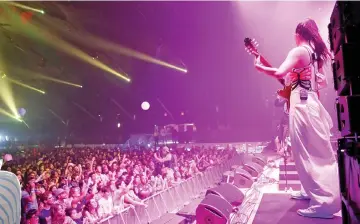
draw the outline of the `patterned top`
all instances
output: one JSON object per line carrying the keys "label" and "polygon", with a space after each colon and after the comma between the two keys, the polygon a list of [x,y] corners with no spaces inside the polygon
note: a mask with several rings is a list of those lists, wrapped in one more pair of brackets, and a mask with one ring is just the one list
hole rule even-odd
{"label": "patterned top", "polygon": [[21,215],[21,189],[19,181],[15,174],[5,171],[0,171],[0,223],[8,224],[19,224]]}

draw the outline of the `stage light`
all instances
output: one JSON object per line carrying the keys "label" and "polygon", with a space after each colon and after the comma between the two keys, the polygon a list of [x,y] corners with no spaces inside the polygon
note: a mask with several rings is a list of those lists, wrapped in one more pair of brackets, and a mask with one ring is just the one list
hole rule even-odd
{"label": "stage light", "polygon": [[20,118],[24,116],[25,115],[27,111],[23,108],[19,108],[18,113],[20,116]]}
{"label": "stage light", "polygon": [[150,104],[146,101],[144,101],[143,103],[142,101],[141,108],[146,111],[149,110],[150,106]]}
{"label": "stage light", "polygon": [[117,123],[117,128],[120,128],[121,126],[121,124],[119,123]]}

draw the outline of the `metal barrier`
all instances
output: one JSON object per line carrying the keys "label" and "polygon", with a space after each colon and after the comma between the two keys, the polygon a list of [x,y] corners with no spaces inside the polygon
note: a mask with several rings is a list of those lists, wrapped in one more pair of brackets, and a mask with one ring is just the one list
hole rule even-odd
{"label": "metal barrier", "polygon": [[213,187],[222,180],[222,173],[230,169],[232,165],[240,165],[242,162],[242,156],[238,155],[223,164],[209,168],[203,172],[178,184],[177,185],[155,194],[144,200],[148,206],[146,209],[141,206],[137,206],[134,208],[127,208],[123,210],[115,216],[111,216],[99,222],[102,224],[143,224],[152,222],[167,213],[173,212],[180,209],[188,202],[193,199],[197,198],[208,189]]}

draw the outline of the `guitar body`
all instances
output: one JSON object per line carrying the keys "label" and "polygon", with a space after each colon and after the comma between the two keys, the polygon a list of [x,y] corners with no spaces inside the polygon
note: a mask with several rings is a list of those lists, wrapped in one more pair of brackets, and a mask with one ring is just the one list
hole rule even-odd
{"label": "guitar body", "polygon": [[287,86],[285,85],[283,89],[278,90],[277,93],[280,97],[284,98],[287,102],[287,106],[289,110],[290,107],[290,99],[292,87],[291,85],[287,85]]}

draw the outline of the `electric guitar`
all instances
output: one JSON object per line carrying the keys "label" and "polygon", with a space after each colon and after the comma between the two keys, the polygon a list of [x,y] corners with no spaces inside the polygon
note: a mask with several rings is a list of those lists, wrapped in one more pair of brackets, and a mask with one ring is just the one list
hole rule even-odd
{"label": "electric guitar", "polygon": [[[260,57],[260,61],[264,66],[268,67],[272,67],[270,63],[262,56],[260,54],[258,51],[257,46],[258,48],[258,43],[253,39],[251,39],[247,37],[247,38],[244,39],[245,49],[250,55],[254,55],[256,57]],[[278,79],[278,80],[281,84],[283,87],[283,89],[278,90],[277,93],[279,96],[285,99],[286,98],[288,110],[290,106],[291,87],[292,89],[291,85],[285,85],[285,80],[283,79]]]}

